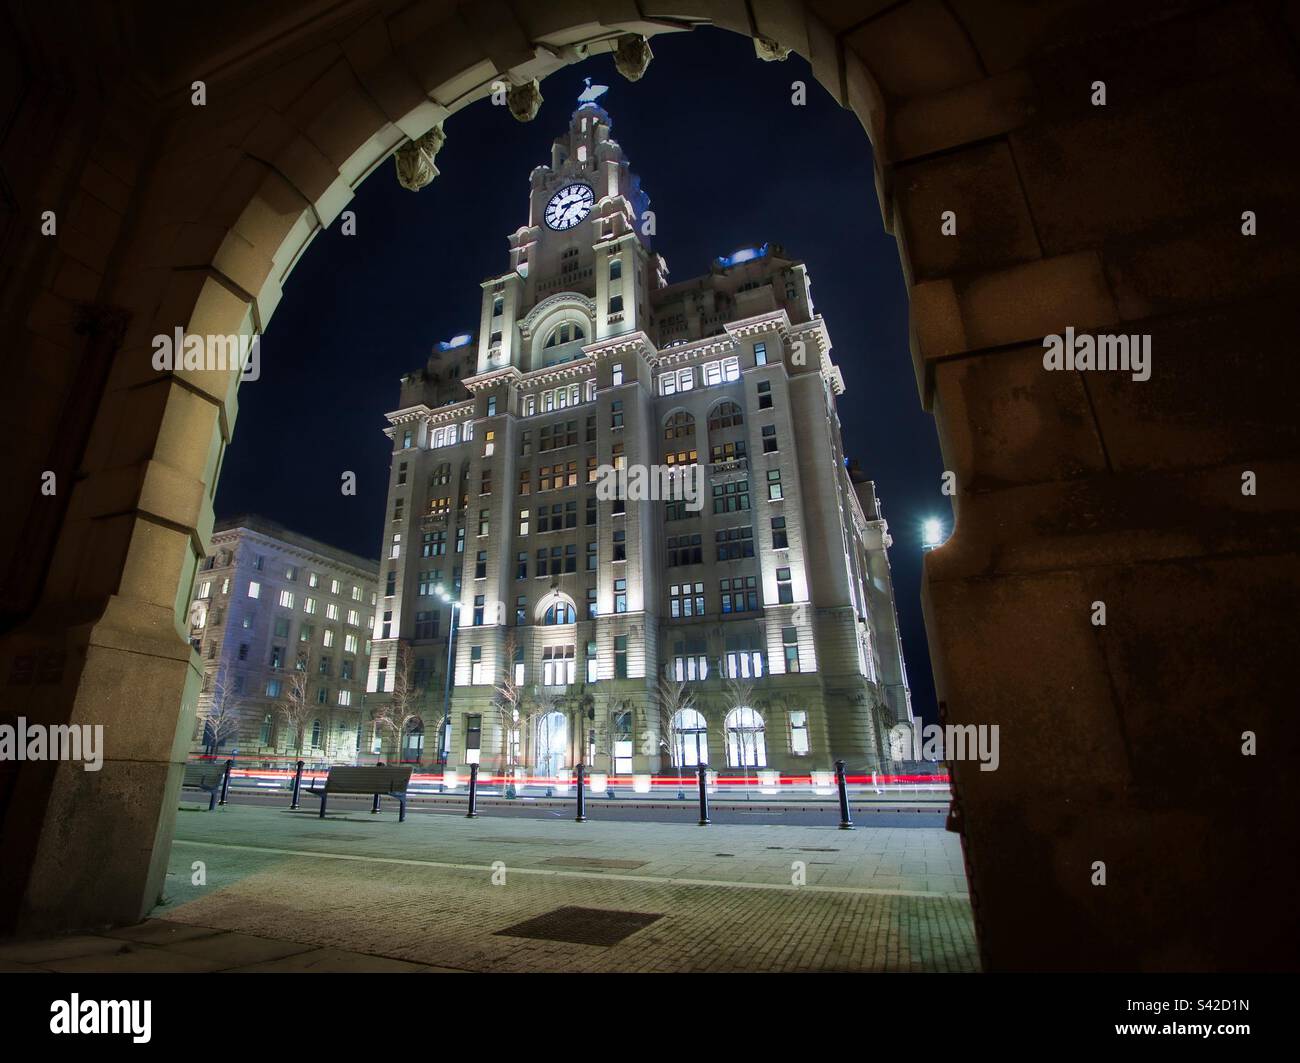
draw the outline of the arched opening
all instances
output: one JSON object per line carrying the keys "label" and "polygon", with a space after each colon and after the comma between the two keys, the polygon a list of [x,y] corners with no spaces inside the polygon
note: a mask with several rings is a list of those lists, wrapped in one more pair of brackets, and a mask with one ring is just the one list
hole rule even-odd
{"label": "arched opening", "polygon": [[[987,961],[994,966],[1050,965],[1064,955],[1081,966],[1270,964],[1261,944],[1190,915],[1233,903],[1238,868],[1266,859],[1256,902],[1286,912],[1295,866],[1272,853],[1288,800],[1266,758],[1243,766],[1219,753],[1245,731],[1293,734],[1280,668],[1289,624],[1266,590],[1277,585],[1280,521],[1261,522],[1241,478],[1265,465],[1294,480],[1293,416],[1247,366],[1280,366],[1271,336],[1290,333],[1292,315],[1272,292],[1295,289],[1286,227],[1242,241],[1235,195],[1282,206],[1290,162],[1257,118],[1293,104],[1289,63],[1254,44],[1254,17],[1077,10],[1010,29],[1004,12],[907,2],[870,13],[826,3],[700,4],[674,14],[757,36],[760,54],[798,51],[837,100],[854,109],[877,147],[881,210],[900,239],[912,308],[912,349],[923,403],[936,414],[961,526],[927,561],[926,613],[948,721],[1000,724],[1021,750],[993,779],[956,768],[960,815]],[[146,369],[150,338],[181,326],[194,335],[250,335],[265,326],[306,243],[344,209],[360,179],[392,151],[486,90],[509,64],[455,19],[393,21],[376,5],[347,44],[319,50],[315,27],[287,15],[281,46],[312,58],[291,70],[274,43],[236,37],[221,65],[195,54],[195,70],[249,81],[200,113],[107,97],[92,109],[124,129],[152,119],[160,136],[108,144],[119,173],[100,190],[118,205],[79,258],[33,234],[14,241],[22,305],[36,305],[13,363],[22,374],[59,370],[77,385],[65,408],[32,408],[22,474],[34,484],[54,453],[72,489],[4,531],[28,563],[16,569],[5,655],[19,665],[44,659],[47,686],[15,684],[15,700],[54,705],[71,721],[87,710],[122,736],[98,778],[25,779],[13,800],[31,829],[6,828],[5,847],[26,877],[6,883],[5,917],[29,930],[132,920],[159,895],[180,765],[172,760],[176,728],[189,729],[199,682],[181,614],[211,520],[211,490],[237,414],[233,382]],[[1135,396],[1115,379],[1040,372],[1042,338],[1077,326],[1145,333],[1182,368]],[[1198,39],[1233,39],[1225,63],[1136,70],[1124,110],[1093,108],[1072,74],[1099,45],[1177,52]],[[1118,887],[1101,893],[1060,869],[1087,865],[1103,840],[1118,837],[1127,881],[1143,883],[1141,903]],[[509,16],[518,42],[584,39],[587,17],[529,12]],[[1186,604],[1188,581],[1215,592],[1219,623],[1197,626]],[[38,845],[53,824],[63,824],[75,869]],[[1222,657],[1225,630],[1236,666],[1221,681],[1188,664]],[[558,47],[522,50],[541,76],[563,64]],[[1081,622],[1096,601],[1124,602],[1105,627]],[[101,127],[72,112],[89,157]],[[294,108],[275,110],[264,88],[273,77]],[[647,28],[640,23],[595,27],[609,38]],[[30,181],[39,203],[62,173]],[[951,210],[960,239],[945,237],[936,218]],[[185,54],[202,33],[155,51]],[[33,172],[50,155],[25,143]],[[1205,852],[1196,869],[1169,854]],[[1027,904],[1045,916],[1025,929]],[[998,859],[1015,846],[1021,866]]]}
{"label": "arched opening", "polygon": [[732,709],[726,716],[725,725],[727,745],[727,762],[729,767],[745,770],[767,767],[767,756],[765,726],[762,716],[752,707],[742,706]]}
{"label": "arched opening", "polygon": [[708,764],[707,723],[703,715],[696,709],[679,709],[671,719],[672,760],[675,767],[691,770],[701,764]]}
{"label": "arched opening", "polygon": [[542,715],[536,722],[534,747],[535,751],[534,766],[538,775],[551,778],[558,776],[568,765],[568,725],[566,716],[558,711],[552,711]]}
{"label": "arched opening", "polygon": [[407,722],[403,737],[400,755],[401,763],[420,763],[423,755],[425,735],[425,727],[422,719],[417,717]]}

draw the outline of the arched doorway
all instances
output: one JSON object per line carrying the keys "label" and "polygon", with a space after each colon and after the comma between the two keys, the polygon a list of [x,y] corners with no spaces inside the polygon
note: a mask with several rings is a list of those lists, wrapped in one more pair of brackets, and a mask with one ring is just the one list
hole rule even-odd
{"label": "arched doorway", "polygon": [[558,711],[551,711],[540,716],[536,721],[535,750],[534,766],[538,775],[545,777],[555,777],[568,765],[568,724],[566,716]]}
{"label": "arched doorway", "polygon": [[[1014,4],[943,5],[907,0],[875,10],[817,0],[739,6],[701,0],[674,9],[672,30],[707,22],[751,36],[764,59],[799,52],[834,98],[856,112],[877,150],[879,206],[899,240],[912,308],[911,346],[922,403],[934,412],[957,499],[954,535],[926,559],[925,610],[943,711],[951,724],[998,724],[1019,750],[993,774],[956,766],[957,808],[989,966],[1276,966],[1277,950],[1199,915],[1237,902],[1240,866],[1259,868],[1255,904],[1286,914],[1298,869],[1276,839],[1287,835],[1285,769],[1297,725],[1289,712],[1289,615],[1275,590],[1295,579],[1289,503],[1242,491],[1246,475],[1277,484],[1297,480],[1290,363],[1272,339],[1295,328],[1290,146],[1268,123],[1296,109],[1293,69],[1265,5],[1148,10],[1081,5],[1032,16]],[[148,911],[163,881],[180,770],[172,737],[191,726],[198,681],[178,614],[212,521],[211,490],[237,415],[234,386],[146,368],[150,338],[182,327],[197,335],[249,335],[264,327],[304,246],[346,206],[357,183],[395,148],[488,91],[494,77],[545,75],[567,62],[572,44],[660,30],[651,20],[594,24],[590,11],[559,4],[506,7],[499,38],[451,4],[429,1],[399,15],[361,2],[342,27],[289,7],[272,39],[231,19],[227,35],[162,26],[153,54],[187,55],[210,89],[206,108],[172,107],[189,88],[157,69],[166,98],[140,96],[108,65],[91,83],[15,105],[32,137],[15,138],[5,162],[29,202],[96,211],[74,250],[14,214],[4,306],[18,308],[13,387],[17,480],[35,484],[53,460],[68,491],[14,493],[22,511],[4,528],[15,566],[4,644],[16,710],[36,705],[119,736],[93,780],[67,767],[17,784],[3,842],[9,864],[0,916],[28,931],[129,921]],[[1042,372],[1042,338],[1074,327],[1149,334],[1170,372],[1134,390],[1113,377]],[[1185,63],[1133,66],[1122,101],[1095,107],[1079,74],[1104,52],[1186,55]],[[1104,847],[1125,872],[1100,892],[1081,873]],[[70,381],[63,403],[27,403],[38,375]],[[1224,754],[1246,733],[1281,735],[1251,757]],[[36,50],[62,55],[55,30],[34,22]],[[104,54],[91,60],[156,69],[148,55]],[[1283,219],[1246,237],[1242,212]],[[1213,599],[1216,624],[1202,624],[1192,603]],[[46,163],[70,143],[75,173]],[[1198,664],[1228,655],[1235,666],[1211,676]],[[1099,601],[1111,606],[1106,626],[1086,619]],[[1271,940],[1300,934],[1291,914]],[[56,99],[60,122],[40,110]]]}

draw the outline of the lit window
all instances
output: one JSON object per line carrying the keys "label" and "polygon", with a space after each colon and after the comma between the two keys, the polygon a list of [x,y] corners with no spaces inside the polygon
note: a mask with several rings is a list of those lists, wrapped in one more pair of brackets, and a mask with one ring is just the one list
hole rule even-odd
{"label": "lit window", "polygon": [[260,583],[254,581],[250,581],[247,593],[248,597],[256,599],[260,597]]}

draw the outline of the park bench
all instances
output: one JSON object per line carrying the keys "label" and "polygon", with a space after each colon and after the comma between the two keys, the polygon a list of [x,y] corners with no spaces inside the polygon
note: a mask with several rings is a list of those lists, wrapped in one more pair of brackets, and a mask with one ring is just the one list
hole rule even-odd
{"label": "park bench", "polygon": [[211,761],[186,762],[181,788],[202,790],[210,795],[208,811],[212,811],[215,807],[221,790],[224,777],[227,769],[225,764]]}
{"label": "park bench", "polygon": [[379,799],[383,796],[393,797],[400,803],[399,822],[405,822],[407,791],[413,768],[409,766],[330,767],[323,787],[310,786],[307,791],[320,798],[320,819],[325,817],[327,796],[341,794],[373,796],[376,800],[374,811],[378,811]]}

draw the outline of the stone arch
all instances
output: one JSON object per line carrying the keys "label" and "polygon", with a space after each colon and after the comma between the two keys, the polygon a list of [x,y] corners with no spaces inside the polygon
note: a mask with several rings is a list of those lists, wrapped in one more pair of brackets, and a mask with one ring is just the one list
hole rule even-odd
{"label": "stone arch", "polygon": [[[1287,671],[1289,618],[1271,589],[1295,578],[1293,508],[1241,495],[1243,467],[1279,483],[1297,480],[1289,363],[1271,338],[1294,333],[1297,268],[1288,147],[1270,123],[1298,109],[1292,66],[1278,40],[1296,36],[1259,2],[1216,8],[1022,10],[1013,4],[949,5],[910,0],[873,10],[829,0],[783,0],[751,5],[692,0],[664,23],[634,16],[606,23],[581,1],[493,7],[429,0],[392,12],[358,3],[324,26],[289,8],[274,37],[191,31],[151,51],[189,57],[209,88],[207,109],[188,107],[184,79],[161,71],[162,96],[116,71],[153,66],[124,43],[102,48],[91,64],[32,65],[59,88],[20,99],[3,165],[25,211],[56,206],[67,239],[42,241],[26,212],[8,245],[2,308],[17,339],[7,421],[27,428],[10,471],[25,485],[53,466],[68,489],[52,503],[31,498],[1,532],[14,565],[3,645],[15,709],[117,734],[93,780],[70,765],[19,774],[3,825],[0,919],[27,932],[132,921],[148,910],[162,888],[183,753],[173,736],[188,733],[200,674],[183,635],[189,588],[212,527],[212,497],[238,408],[233,377],[151,367],[151,338],[182,326],[195,335],[250,335],[264,328],[305,246],[345,208],[357,184],[399,145],[422,136],[504,76],[527,82],[623,35],[709,23],[754,37],[760,58],[800,53],[824,88],[858,115],[876,150],[878,200],[909,287],[915,373],[958,487],[954,535],[927,557],[924,602],[942,710],[950,723],[998,723],[1019,751],[994,774],[956,764],[953,824],[962,834],[985,964],[992,967],[1274,967],[1297,939],[1289,836],[1281,756],[1296,740]],[[1138,393],[1109,379],[1040,371],[1042,337],[1072,327],[1147,333],[1170,371]],[[1279,914],[1267,947],[1226,919],[1217,929],[1199,915],[1235,903],[1238,867],[1255,868],[1254,903]],[[1091,107],[1085,73],[1116,55],[1167,55],[1180,63],[1131,64],[1106,110]],[[1085,868],[1101,851],[1123,872],[1103,892],[1089,886]],[[1229,757],[1243,730],[1280,736],[1256,758]],[[1187,586],[1216,601],[1218,624],[1194,626]],[[29,36],[59,56],[61,26],[33,18]],[[1079,619],[1098,598],[1116,605],[1104,630]],[[1273,222],[1243,243],[1239,219],[1246,208]],[[1233,659],[1221,677],[1190,663]],[[937,217],[951,211],[960,238],[944,236]]]}

